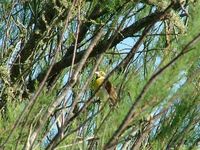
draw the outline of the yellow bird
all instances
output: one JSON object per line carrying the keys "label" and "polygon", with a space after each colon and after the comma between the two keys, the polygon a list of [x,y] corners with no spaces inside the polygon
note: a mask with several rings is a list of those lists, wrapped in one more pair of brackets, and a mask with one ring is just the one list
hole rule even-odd
{"label": "yellow bird", "polygon": [[[105,94],[109,96],[108,97],[110,101],[110,106],[114,106],[118,103],[117,102],[118,97],[115,89],[109,80],[108,80],[106,81],[105,82],[103,86],[102,84],[102,87],[105,92],[103,92],[104,95],[103,95],[105,97]],[[104,82],[106,75],[103,71],[97,71],[94,73],[98,76],[97,77],[95,81],[94,86],[95,90],[98,89],[99,85],[100,87],[103,82]],[[102,92],[101,94],[97,94],[99,95],[102,95]],[[102,96],[98,96],[101,97],[102,97]]]}

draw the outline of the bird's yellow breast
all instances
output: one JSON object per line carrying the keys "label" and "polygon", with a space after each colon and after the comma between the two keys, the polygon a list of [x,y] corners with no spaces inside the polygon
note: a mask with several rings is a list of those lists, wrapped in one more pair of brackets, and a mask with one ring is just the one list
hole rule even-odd
{"label": "bird's yellow breast", "polygon": [[[100,87],[102,88],[97,92],[96,96],[100,98],[102,100],[106,100],[110,97],[109,96],[105,88],[104,87]],[[100,77],[95,80],[95,85],[94,83],[95,87],[94,85],[95,90],[96,90],[101,86],[105,79],[105,77]]]}
{"label": "bird's yellow breast", "polygon": [[103,82],[105,78],[104,77],[100,77],[96,79],[95,84],[95,89],[97,89]]}

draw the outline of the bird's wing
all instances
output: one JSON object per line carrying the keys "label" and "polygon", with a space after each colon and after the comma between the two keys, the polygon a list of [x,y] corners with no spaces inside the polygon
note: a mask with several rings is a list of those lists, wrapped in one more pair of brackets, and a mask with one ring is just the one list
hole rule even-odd
{"label": "bird's wing", "polygon": [[108,81],[105,83],[105,88],[109,95],[111,101],[111,105],[114,105],[112,106],[116,105],[117,101],[117,97],[118,97],[115,89],[111,83],[112,82]]}

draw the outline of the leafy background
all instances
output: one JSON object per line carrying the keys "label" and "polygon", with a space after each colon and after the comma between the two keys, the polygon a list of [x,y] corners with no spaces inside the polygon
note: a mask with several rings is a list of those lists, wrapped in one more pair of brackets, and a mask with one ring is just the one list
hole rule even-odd
{"label": "leafy background", "polygon": [[[0,123],[0,148],[6,149],[115,149],[198,149],[200,137],[199,126],[200,55],[199,46],[200,3],[194,0],[176,1],[143,0],[139,1],[114,0],[108,1],[76,0],[72,1],[60,0],[39,1],[41,0],[19,1],[11,0],[9,1],[0,1],[0,89],[0,108],[1,112]],[[101,70],[106,72],[107,78],[115,87],[120,100],[115,108],[109,107],[106,97],[98,98],[95,90],[91,87],[95,79],[94,71]]]}

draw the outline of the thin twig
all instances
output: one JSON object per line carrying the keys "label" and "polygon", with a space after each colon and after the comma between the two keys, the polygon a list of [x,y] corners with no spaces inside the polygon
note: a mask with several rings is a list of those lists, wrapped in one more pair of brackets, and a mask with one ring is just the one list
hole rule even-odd
{"label": "thin twig", "polygon": [[110,139],[108,143],[104,146],[105,149],[110,148],[114,146],[113,144],[117,142],[119,137],[121,135],[132,120],[135,112],[135,109],[139,103],[139,102],[144,96],[149,88],[155,81],[158,77],[159,76],[175,62],[182,56],[191,50],[189,49],[192,48],[200,39],[200,34],[199,34],[189,42],[182,50],[177,56],[164,66],[152,75],[148,82],[145,85],[138,96],[135,100],[135,101],[127,114],[125,118],[122,122],[118,129],[117,129],[113,135]]}

